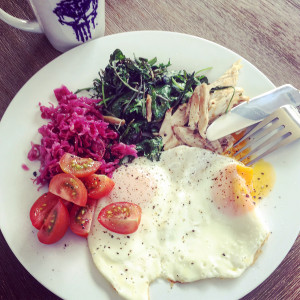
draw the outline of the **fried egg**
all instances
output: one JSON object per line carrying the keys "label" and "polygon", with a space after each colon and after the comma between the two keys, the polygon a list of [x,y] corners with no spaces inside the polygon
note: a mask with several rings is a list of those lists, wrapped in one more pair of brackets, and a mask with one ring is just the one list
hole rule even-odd
{"label": "fried egg", "polygon": [[[207,278],[234,278],[240,276],[255,260],[258,252],[269,235],[269,231],[252,196],[253,190],[253,169],[245,166],[231,158],[215,154],[203,149],[184,146],[180,146],[162,153],[160,161],[152,162],[144,158],[137,158],[130,164],[122,166],[114,172],[115,189],[109,195],[98,202],[90,233],[88,237],[88,245],[95,264],[104,277],[108,280],[120,295],[126,299],[137,300],[149,299],[149,284],[159,277],[173,282],[191,282]],[[111,232],[98,223],[97,217],[101,209],[112,202],[121,201],[134,202],[142,208],[141,222],[137,231],[129,235],[124,235]]]}

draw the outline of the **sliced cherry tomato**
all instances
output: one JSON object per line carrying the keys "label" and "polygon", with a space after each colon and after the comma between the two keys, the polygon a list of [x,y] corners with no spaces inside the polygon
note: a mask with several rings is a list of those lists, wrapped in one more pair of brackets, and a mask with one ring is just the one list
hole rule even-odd
{"label": "sliced cherry tomato", "polygon": [[92,175],[82,179],[83,183],[84,183],[86,188],[87,188],[88,196],[89,197],[93,199],[98,199],[105,196],[109,194],[113,188],[115,184],[114,181],[105,175],[92,174]]}
{"label": "sliced cherry tomato", "polygon": [[62,203],[60,199],[55,206],[52,209],[48,215],[48,216],[40,229],[37,235],[40,242],[46,244],[52,244],[58,241],[63,237],[67,230],[69,225],[70,221],[69,213],[67,209]]}
{"label": "sliced cherry tomato", "polygon": [[87,237],[90,231],[90,229],[95,210],[96,205],[96,201],[92,199],[88,199],[86,206],[84,207],[79,206],[75,204],[73,206],[70,213],[70,229],[76,234],[80,236]]}
{"label": "sliced cherry tomato", "polygon": [[133,203],[125,202],[116,202],[108,205],[101,210],[98,216],[98,220],[103,226],[111,231],[122,234],[129,234],[134,232],[137,230],[140,223],[142,210],[139,206]]}
{"label": "sliced cherry tomato", "polygon": [[82,181],[76,177],[70,174],[61,173],[56,175],[51,179],[49,186],[49,191],[54,194],[66,200],[74,203],[80,206],[85,206],[87,201],[87,191]]}
{"label": "sliced cherry tomato", "polygon": [[49,192],[48,192],[39,197],[34,203],[31,208],[30,213],[30,219],[32,223],[32,224],[35,228],[39,229],[41,228],[49,213],[59,200],[59,197]]}
{"label": "sliced cherry tomato", "polygon": [[62,198],[60,198],[60,200],[63,204],[68,210],[70,212],[74,204],[73,203]]}
{"label": "sliced cherry tomato", "polygon": [[71,174],[79,178],[85,177],[94,173],[98,170],[101,164],[99,161],[94,161],[93,159],[89,158],[82,158],[75,155],[69,153],[65,153],[61,158],[59,162],[61,169],[66,173]]}

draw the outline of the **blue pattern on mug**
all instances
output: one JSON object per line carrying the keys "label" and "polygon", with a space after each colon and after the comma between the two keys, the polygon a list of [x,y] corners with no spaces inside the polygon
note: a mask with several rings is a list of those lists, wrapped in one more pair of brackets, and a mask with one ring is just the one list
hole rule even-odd
{"label": "blue pattern on mug", "polygon": [[59,21],[62,25],[67,25],[72,27],[76,35],[76,40],[84,42],[92,38],[91,33],[91,26],[95,27],[95,19],[97,15],[98,0],[63,0],[58,3],[56,7],[53,11],[57,16]]}

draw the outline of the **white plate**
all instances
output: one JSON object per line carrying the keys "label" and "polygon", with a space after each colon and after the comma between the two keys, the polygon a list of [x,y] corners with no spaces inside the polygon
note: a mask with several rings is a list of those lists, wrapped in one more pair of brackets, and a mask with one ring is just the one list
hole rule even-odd
{"label": "white plate", "polygon": [[[29,219],[29,211],[33,202],[44,190],[38,191],[31,181],[32,173],[38,169],[38,163],[30,163],[27,159],[31,141],[39,141],[37,130],[43,122],[40,117],[38,102],[47,105],[49,101],[56,102],[52,91],[63,84],[74,91],[78,88],[89,86],[97,75],[99,70],[107,65],[110,54],[118,47],[127,55],[133,57],[133,54],[150,58],[157,56],[160,62],[167,62],[170,58],[173,69],[184,69],[192,71],[212,66],[212,70],[206,73],[211,82],[218,77],[241,56],[219,45],[197,37],[167,32],[131,32],[104,37],[76,48],[62,55],[46,66],[30,79],[19,92],[11,103],[3,117],[0,128],[1,147],[0,152],[1,173],[0,178],[0,215],[1,229],[11,249],[22,264],[37,280],[54,293],[65,299],[91,299],[121,299],[95,268],[88,250],[86,241],[69,232],[60,242],[51,246],[45,246],[38,242],[36,231],[32,226]],[[298,162],[300,147],[299,142],[273,153],[268,159],[275,168],[277,176],[276,185],[269,198],[264,199],[261,205],[264,215],[272,233],[257,262],[238,279],[230,280],[206,280],[184,285],[176,284],[171,288],[170,284],[162,280],[158,280],[151,285],[150,292],[151,299],[212,299],[237,299],[247,294],[265,280],[276,268],[284,258],[297,237],[300,225],[299,210],[300,184],[291,178],[299,178],[300,167]],[[254,96],[271,89],[275,86],[258,70],[246,60],[242,59],[243,66],[238,85],[244,87],[248,96]],[[24,162],[30,167],[30,171],[24,171],[21,166]]]}

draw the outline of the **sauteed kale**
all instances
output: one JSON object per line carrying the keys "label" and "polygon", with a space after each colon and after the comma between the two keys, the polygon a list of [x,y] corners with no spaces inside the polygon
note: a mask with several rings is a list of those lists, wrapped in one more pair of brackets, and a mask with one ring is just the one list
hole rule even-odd
{"label": "sauteed kale", "polygon": [[[120,133],[120,142],[127,144],[135,144],[139,155],[143,155],[152,160],[154,159],[158,160],[163,147],[162,140],[158,133],[166,111],[172,107],[176,109],[179,105],[188,101],[195,87],[201,83],[209,81],[204,75],[198,75],[202,70],[196,73],[191,74],[184,71],[169,71],[168,68],[172,63],[158,63],[156,58],[150,59],[134,57],[134,59],[130,59],[123,54],[121,50],[117,49],[111,54],[109,62],[105,69],[99,72],[99,78],[94,79],[92,90],[93,96],[103,100],[100,103],[103,115],[112,116],[126,121],[124,126],[114,125],[115,129]],[[147,98],[151,97],[151,122],[147,121]]]}

